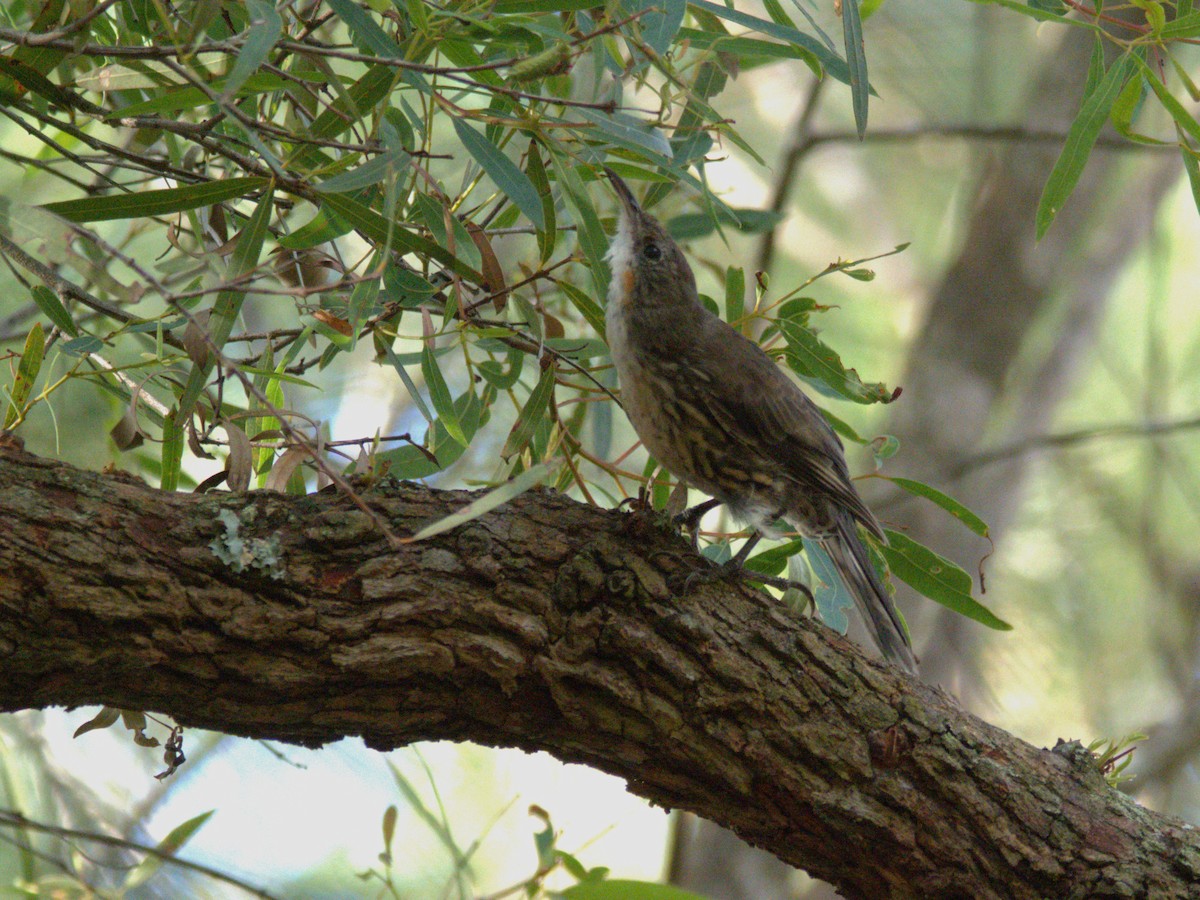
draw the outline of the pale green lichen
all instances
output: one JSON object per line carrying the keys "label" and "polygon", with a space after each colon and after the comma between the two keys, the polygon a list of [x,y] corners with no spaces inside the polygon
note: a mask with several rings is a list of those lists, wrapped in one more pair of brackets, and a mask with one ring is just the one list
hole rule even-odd
{"label": "pale green lichen", "polygon": [[274,534],[268,538],[245,538],[239,535],[241,525],[249,525],[257,516],[255,507],[246,507],[239,515],[228,509],[218,511],[218,517],[225,529],[225,533],[213,539],[209,546],[215,556],[237,573],[252,569],[259,569],[276,581],[284,576],[279,535]]}

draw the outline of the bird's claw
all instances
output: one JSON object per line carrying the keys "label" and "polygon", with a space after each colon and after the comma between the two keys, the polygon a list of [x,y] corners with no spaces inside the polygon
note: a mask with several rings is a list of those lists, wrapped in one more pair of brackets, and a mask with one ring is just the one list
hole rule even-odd
{"label": "bird's claw", "polygon": [[721,502],[714,499],[710,499],[686,510],[672,517],[673,524],[688,530],[691,543],[694,550],[699,551],[699,525],[701,520],[706,513],[717,506]]}
{"label": "bird's claw", "polygon": [[746,582],[754,582],[784,590],[796,590],[804,596],[811,607],[815,609],[815,598],[810,588],[805,583],[778,576],[767,575],[747,568],[735,558],[725,562],[691,572],[684,581],[682,592],[685,596],[695,585],[720,580],[736,579]]}

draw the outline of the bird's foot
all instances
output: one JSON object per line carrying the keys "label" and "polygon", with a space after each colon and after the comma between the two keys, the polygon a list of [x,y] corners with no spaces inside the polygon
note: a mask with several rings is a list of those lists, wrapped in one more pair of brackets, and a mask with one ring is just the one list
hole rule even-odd
{"label": "bird's foot", "polygon": [[715,564],[710,567],[690,572],[684,581],[682,591],[685,596],[696,585],[722,580],[730,581],[735,580],[771,586],[783,591],[793,590],[799,592],[811,607],[815,609],[815,598],[809,586],[802,582],[778,576],[768,575],[745,567],[741,559],[735,557],[721,564]]}
{"label": "bird's foot", "polygon": [[712,509],[719,505],[721,501],[714,499],[709,499],[674,516],[671,521],[677,526],[682,527],[688,531],[693,549],[699,551],[699,524],[704,515]]}

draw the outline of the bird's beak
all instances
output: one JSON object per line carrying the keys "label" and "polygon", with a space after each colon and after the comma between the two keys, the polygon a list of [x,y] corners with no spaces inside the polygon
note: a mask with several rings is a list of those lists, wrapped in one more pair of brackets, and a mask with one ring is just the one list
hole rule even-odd
{"label": "bird's beak", "polygon": [[640,217],[645,215],[629,187],[618,175],[605,165],[604,171],[617,193],[626,212],[633,216]]}

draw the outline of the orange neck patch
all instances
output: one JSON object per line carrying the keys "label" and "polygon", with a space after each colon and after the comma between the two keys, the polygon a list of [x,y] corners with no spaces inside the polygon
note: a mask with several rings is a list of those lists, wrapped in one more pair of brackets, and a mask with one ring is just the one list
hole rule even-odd
{"label": "orange neck patch", "polygon": [[621,277],[623,293],[623,302],[627,303],[631,301],[635,282],[635,273],[631,267],[623,273]]}

